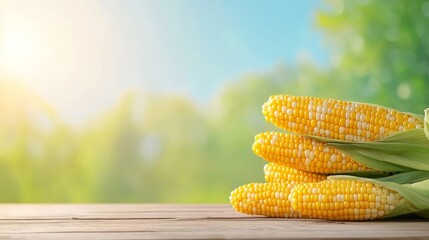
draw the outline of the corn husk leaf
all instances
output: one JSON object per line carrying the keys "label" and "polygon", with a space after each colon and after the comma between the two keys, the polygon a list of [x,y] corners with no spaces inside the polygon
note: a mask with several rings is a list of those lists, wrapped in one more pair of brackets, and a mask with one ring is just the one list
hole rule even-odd
{"label": "corn husk leaf", "polygon": [[324,142],[349,156],[354,160],[366,166],[380,171],[393,172],[401,172],[417,170],[429,171],[429,139],[424,128],[406,131],[394,133],[389,136],[375,141],[361,142],[355,142],[339,140],[308,135],[308,137]]}
{"label": "corn husk leaf", "polygon": [[[416,213],[423,217],[429,218],[429,172],[417,171],[413,172],[409,172],[398,174],[388,177],[375,179],[344,175],[337,175],[329,176],[328,179],[337,180],[355,180],[374,183],[395,191],[399,193],[403,198],[397,206],[383,218],[388,218],[412,213]],[[413,173],[416,177],[419,181],[413,180]]]}
{"label": "corn husk leaf", "polygon": [[389,172],[378,171],[370,169],[368,170],[350,170],[342,171],[330,174],[328,175],[351,175],[359,177],[372,178],[377,178],[390,176],[395,173]]}
{"label": "corn husk leaf", "polygon": [[428,107],[425,111],[424,124],[424,130],[427,137],[429,140],[429,109]]}
{"label": "corn husk leaf", "polygon": [[400,184],[410,184],[420,182],[429,179],[429,172],[427,171],[409,171],[411,172],[406,172],[400,173],[390,176],[383,177],[377,178],[378,181],[393,182]]}

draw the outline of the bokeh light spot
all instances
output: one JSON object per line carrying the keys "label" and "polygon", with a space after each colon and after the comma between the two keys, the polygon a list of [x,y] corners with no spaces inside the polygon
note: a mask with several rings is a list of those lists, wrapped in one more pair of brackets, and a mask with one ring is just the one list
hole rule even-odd
{"label": "bokeh light spot", "polygon": [[425,16],[429,17],[429,1],[426,1],[422,6],[422,11]]}
{"label": "bokeh light spot", "polygon": [[411,89],[409,85],[410,84],[404,83],[403,83],[399,85],[397,89],[397,94],[399,98],[404,99],[404,100],[409,98],[411,95]]}

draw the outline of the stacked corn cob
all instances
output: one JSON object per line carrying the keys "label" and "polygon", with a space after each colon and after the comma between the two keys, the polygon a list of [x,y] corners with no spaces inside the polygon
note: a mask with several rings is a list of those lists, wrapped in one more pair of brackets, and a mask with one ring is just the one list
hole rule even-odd
{"label": "stacked corn cob", "polygon": [[[273,217],[310,218],[317,218],[333,220],[369,220],[416,212],[424,213],[429,207],[429,139],[428,129],[429,121],[419,116],[376,105],[310,97],[301,97],[285,95],[274,95],[263,105],[262,110],[266,120],[288,132],[267,132],[258,134],[253,145],[253,152],[269,162],[264,169],[266,183],[251,183],[239,187],[231,193],[230,202],[236,210],[243,213]],[[401,172],[392,176],[379,176],[392,171]],[[409,154],[404,154],[404,150],[410,150]]]}

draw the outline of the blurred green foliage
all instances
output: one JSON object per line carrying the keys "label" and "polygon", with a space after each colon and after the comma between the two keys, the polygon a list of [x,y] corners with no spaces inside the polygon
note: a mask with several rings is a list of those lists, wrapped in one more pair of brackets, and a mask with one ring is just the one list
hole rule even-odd
{"label": "blurred green foliage", "polygon": [[398,0],[365,1],[330,1],[327,10],[317,13],[317,24],[323,31],[332,53],[333,77],[339,81],[346,82],[347,87],[343,89],[342,97],[354,100],[369,101],[407,111],[422,113],[422,109],[429,105],[429,47],[427,43],[429,39],[429,2],[422,0],[410,1]]}
{"label": "blurred green foliage", "polygon": [[59,119],[48,104],[23,87],[4,82],[0,82],[0,186],[3,191],[0,195],[0,202],[227,202],[230,191],[239,185],[254,181],[263,181],[262,166],[266,163],[252,154],[251,148],[253,138],[258,132],[273,130],[273,126],[265,122],[261,113],[261,105],[272,94],[283,93],[335,98],[376,103],[420,114],[429,104],[429,45],[429,2],[416,0],[366,1],[336,1],[328,2],[317,14],[317,25],[324,35],[332,53],[331,62],[324,67],[315,66],[310,60],[302,61],[292,66],[282,65],[265,74],[249,74],[224,87],[210,103],[200,103],[181,95],[145,95],[134,92],[128,93],[113,107],[98,118],[90,120],[78,129],[69,127]]}

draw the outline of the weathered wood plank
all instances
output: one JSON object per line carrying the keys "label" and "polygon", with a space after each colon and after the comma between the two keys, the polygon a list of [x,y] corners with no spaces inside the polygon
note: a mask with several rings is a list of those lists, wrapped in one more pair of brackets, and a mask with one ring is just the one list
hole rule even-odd
{"label": "weathered wood plank", "polygon": [[229,205],[197,205],[175,204],[75,204],[71,205],[65,204],[5,204],[0,206],[0,238],[25,239],[346,239],[429,239],[429,221],[422,219],[398,219],[382,221],[362,222],[338,222],[302,219],[279,219],[247,216],[234,212]]}
{"label": "weathered wood plank", "polygon": [[189,204],[0,204],[0,219],[30,219],[34,218],[39,219],[57,219],[80,218],[89,218],[93,217],[106,218],[139,218],[143,216],[145,218],[166,218],[203,216],[208,217],[241,217],[244,215],[234,212],[230,205],[218,204],[195,205]]}

